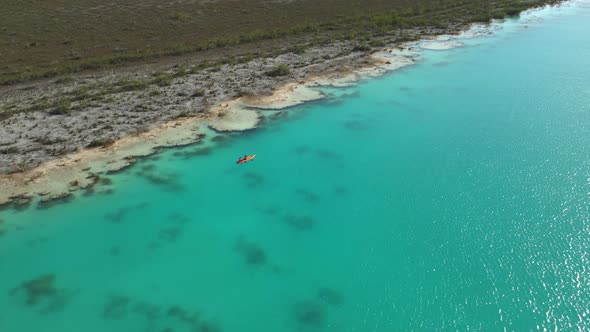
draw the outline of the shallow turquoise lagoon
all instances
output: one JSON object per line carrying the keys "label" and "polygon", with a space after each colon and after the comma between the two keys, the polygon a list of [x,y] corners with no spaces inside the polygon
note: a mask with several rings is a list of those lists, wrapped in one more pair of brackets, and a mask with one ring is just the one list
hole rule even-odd
{"label": "shallow turquoise lagoon", "polygon": [[[0,211],[0,331],[16,332],[173,331],[269,331],[417,331],[450,330],[470,331],[590,330],[590,29],[590,3],[581,1],[556,9],[545,9],[499,25],[494,35],[462,40],[467,46],[446,51],[423,51],[417,64],[346,89],[325,88],[331,98],[290,109],[285,116],[268,122],[262,129],[216,141],[211,149],[198,145],[165,150],[107,178],[113,183],[98,185],[94,194],[81,195],[71,202],[42,209]],[[256,152],[256,161],[240,166],[233,164],[238,156]]]}

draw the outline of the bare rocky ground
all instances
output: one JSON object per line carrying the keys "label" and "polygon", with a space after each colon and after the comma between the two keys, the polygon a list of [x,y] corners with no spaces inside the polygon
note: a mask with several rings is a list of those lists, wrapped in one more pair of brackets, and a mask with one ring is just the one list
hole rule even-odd
{"label": "bare rocky ground", "polygon": [[[302,81],[310,77],[348,71],[371,64],[368,55],[373,52],[393,47],[399,42],[402,32],[405,40],[415,35],[423,36],[458,32],[462,27],[457,25],[444,29],[418,29],[394,32],[381,38],[382,47],[359,47],[359,41],[341,41],[309,48],[299,53],[288,53],[270,58],[258,58],[239,64],[225,65],[197,70],[190,58],[180,64],[170,64],[163,68],[144,67],[133,71],[108,72],[65,79],[58,79],[0,89],[0,144],[0,173],[13,173],[31,169],[46,161],[89,147],[106,145],[120,138],[181,117],[206,116],[211,108],[225,101],[241,96],[262,96],[271,94],[275,88],[285,83]],[[290,70],[288,75],[272,77],[267,73],[279,65],[287,65]]]}

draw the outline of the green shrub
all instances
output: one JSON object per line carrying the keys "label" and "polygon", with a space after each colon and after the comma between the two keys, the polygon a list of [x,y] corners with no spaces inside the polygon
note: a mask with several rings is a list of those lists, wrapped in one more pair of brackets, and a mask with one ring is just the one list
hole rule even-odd
{"label": "green shrub", "polygon": [[188,111],[184,110],[182,111],[176,115],[176,118],[181,118],[190,117],[191,115]]}
{"label": "green shrub", "polygon": [[155,75],[155,76],[151,82],[153,84],[155,84],[162,87],[171,85],[173,81],[174,75],[175,74],[159,73]]}
{"label": "green shrub", "polygon": [[303,54],[307,50],[307,46],[305,45],[295,45],[297,46],[292,46],[285,51],[297,54]]}
{"label": "green shrub", "polygon": [[14,147],[10,147],[0,150],[1,155],[2,154],[15,154],[19,152],[18,148],[13,146]]}
{"label": "green shrub", "polygon": [[176,11],[171,17],[171,19],[178,21],[187,20],[191,17],[190,16],[188,13],[180,11]]}
{"label": "green shrub", "polygon": [[87,85],[82,85],[73,90],[70,94],[77,100],[84,99],[87,97],[90,89],[89,88]]}
{"label": "green shrub", "polygon": [[383,47],[385,46],[385,42],[382,40],[376,39],[372,39],[370,42],[370,46],[375,47]]}
{"label": "green shrub", "polygon": [[111,145],[115,142],[112,138],[99,138],[94,140],[86,146],[88,147],[86,148],[101,147],[105,147]]}
{"label": "green shrub", "polygon": [[56,107],[48,113],[51,115],[65,115],[70,113],[71,109],[71,104],[70,100],[63,98],[57,102],[57,103]]}
{"label": "green shrub", "polygon": [[33,138],[33,141],[42,145],[52,145],[52,144],[64,142],[64,140],[63,139],[55,138],[57,139],[52,139],[46,136],[41,137],[40,135],[39,137],[37,137]]}
{"label": "green shrub", "polygon": [[368,43],[365,42],[365,43],[355,45],[353,49],[354,52],[366,52],[371,50],[371,48]]}
{"label": "green shrub", "polygon": [[133,91],[142,90],[148,87],[149,85],[149,81],[137,80],[123,79],[116,83],[115,85],[119,87],[113,92],[122,92]]}
{"label": "green shrub", "polygon": [[278,65],[277,65],[270,70],[265,73],[268,76],[272,77],[285,76],[290,74],[290,70],[288,66],[285,64],[280,64]]}
{"label": "green shrub", "polygon": [[505,8],[504,11],[505,15],[508,16],[516,16],[520,14],[521,10],[520,8],[511,7],[509,8]]}
{"label": "green shrub", "polygon": [[195,91],[191,96],[192,97],[203,97],[205,95],[205,91],[203,89],[199,89]]}

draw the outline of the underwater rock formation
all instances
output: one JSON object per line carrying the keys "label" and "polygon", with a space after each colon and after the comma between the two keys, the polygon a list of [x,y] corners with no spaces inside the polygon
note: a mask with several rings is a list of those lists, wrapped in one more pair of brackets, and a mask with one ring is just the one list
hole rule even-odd
{"label": "underwater rock formation", "polygon": [[101,315],[104,319],[118,320],[121,319],[131,319],[135,320],[139,319],[149,326],[148,331],[183,331],[206,332],[218,332],[222,330],[217,323],[211,320],[203,320],[200,311],[190,310],[177,304],[172,304],[166,308],[156,303],[142,299],[133,299],[128,296],[120,294],[115,294],[109,296],[103,308]]}
{"label": "underwater rock formation", "polygon": [[222,330],[221,329],[217,323],[213,322],[202,322],[199,326],[197,330],[199,332],[219,332]]}
{"label": "underwater rock formation", "polygon": [[136,304],[133,309],[133,312],[138,314],[149,320],[149,321],[158,319],[161,313],[161,309],[158,305],[151,303],[142,301]]}
{"label": "underwater rock formation", "polygon": [[196,148],[189,150],[178,151],[173,153],[174,157],[179,157],[185,159],[189,159],[193,157],[199,156],[208,155],[213,151],[210,147],[199,147],[201,148]]}
{"label": "underwater rock formation", "polygon": [[363,131],[368,129],[369,127],[364,123],[360,121],[356,120],[350,120],[352,121],[347,121],[344,123],[344,127],[347,129],[355,131]]}
{"label": "underwater rock formation", "polygon": [[114,246],[109,249],[109,255],[112,256],[118,256],[120,253],[120,248],[118,246]]}
{"label": "underwater rock formation", "polygon": [[124,207],[117,209],[115,212],[106,214],[105,217],[107,219],[111,222],[114,223],[121,223],[125,218],[130,211],[130,207]]}
{"label": "underwater rock formation", "polygon": [[349,190],[345,187],[339,186],[335,186],[334,189],[334,194],[341,196],[345,195],[349,193]]}
{"label": "underwater rock formation", "polygon": [[241,236],[236,239],[235,250],[243,255],[245,260],[246,264],[250,266],[260,266],[266,263],[267,257],[265,251],[257,245],[255,243],[249,242]]}
{"label": "underwater rock formation", "polygon": [[297,189],[295,192],[297,195],[307,202],[311,203],[315,203],[319,201],[319,195],[316,194],[308,190],[304,189]]}
{"label": "underwater rock formation", "polygon": [[298,155],[303,155],[308,153],[311,149],[309,146],[300,146],[296,148],[295,149],[295,153]]}
{"label": "underwater rock formation", "polygon": [[27,305],[33,306],[45,299],[53,297],[58,291],[55,285],[55,275],[51,274],[45,274],[47,275],[42,275],[34,279],[26,281],[14,290],[23,290],[26,294],[26,301]]}
{"label": "underwater rock formation", "polygon": [[319,289],[317,294],[318,298],[324,302],[325,303],[334,306],[338,306],[342,304],[343,300],[343,298],[341,294],[337,291],[331,288],[324,287]]}
{"label": "underwater rock formation", "polygon": [[277,215],[280,211],[279,207],[272,205],[270,206],[257,209],[262,213],[272,216]]}
{"label": "underwater rock formation", "polygon": [[245,172],[243,175],[248,187],[257,187],[263,184],[264,184],[264,177],[256,173],[252,172]]}
{"label": "underwater rock formation", "polygon": [[158,239],[161,241],[171,242],[176,240],[178,236],[182,233],[182,230],[178,227],[171,227],[160,230],[158,234]]}
{"label": "underwater rock formation", "polygon": [[39,202],[37,206],[38,209],[45,209],[49,208],[58,204],[65,203],[71,201],[73,198],[73,194],[69,192],[63,192],[65,193],[57,194],[53,195],[42,198]]}
{"label": "underwater rock formation", "polygon": [[168,216],[168,219],[177,223],[182,224],[190,222],[191,218],[185,215],[184,215],[174,212]]}
{"label": "underwater rock formation", "polygon": [[7,202],[0,204],[0,211],[3,210],[12,208],[19,211],[27,209],[31,204],[33,199],[33,195],[23,194],[19,194],[21,195],[11,196]]}
{"label": "underwater rock formation", "polygon": [[13,201],[13,205],[16,210],[24,210],[28,208],[31,204],[33,199],[33,195],[20,194],[22,195],[20,195],[16,197],[10,197]]}
{"label": "underwater rock formation", "polygon": [[143,166],[142,165],[141,170],[145,172],[149,172],[154,170],[156,169],[156,165],[152,164],[148,164]]}
{"label": "underwater rock formation", "polygon": [[171,173],[169,174],[156,174],[151,172],[143,171],[136,173],[147,180],[151,183],[156,185],[161,186],[168,190],[177,192],[178,191],[183,191],[185,188],[180,184],[177,181],[178,174]]}
{"label": "underwater rock formation", "polygon": [[102,317],[106,319],[120,319],[124,318],[128,315],[129,309],[130,300],[127,296],[119,295],[111,295],[107,301],[103,309]]}
{"label": "underwater rock formation", "polygon": [[19,286],[13,289],[11,293],[13,295],[24,293],[26,306],[37,307],[41,313],[47,313],[57,311],[63,309],[74,295],[77,294],[77,291],[68,291],[64,289],[59,289],[56,287],[55,276],[54,274],[46,274],[24,282]]}
{"label": "underwater rock formation", "polygon": [[341,159],[340,155],[332,151],[320,149],[319,148],[316,152],[317,156],[323,159],[330,160],[337,160]]}
{"label": "underwater rock formation", "polygon": [[82,195],[86,197],[90,196],[96,193],[95,189],[93,187],[89,187],[85,189]]}
{"label": "underwater rock formation", "polygon": [[305,216],[297,216],[289,215],[283,218],[283,219],[285,223],[295,229],[300,230],[308,230],[312,229],[315,225],[315,221],[311,217]]}
{"label": "underwater rock formation", "polygon": [[326,317],[326,312],[325,307],[320,304],[316,302],[312,301],[306,301],[295,304],[293,311],[294,316],[296,321],[300,326],[308,328],[311,327],[317,328],[321,328],[325,325]]}

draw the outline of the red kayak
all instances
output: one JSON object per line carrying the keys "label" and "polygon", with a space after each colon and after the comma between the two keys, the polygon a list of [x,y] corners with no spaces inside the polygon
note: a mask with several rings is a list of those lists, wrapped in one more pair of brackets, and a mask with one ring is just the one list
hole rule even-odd
{"label": "red kayak", "polygon": [[248,162],[252,160],[256,157],[255,153],[254,155],[247,156],[247,157],[243,159],[239,159],[237,162],[237,164],[243,164]]}

